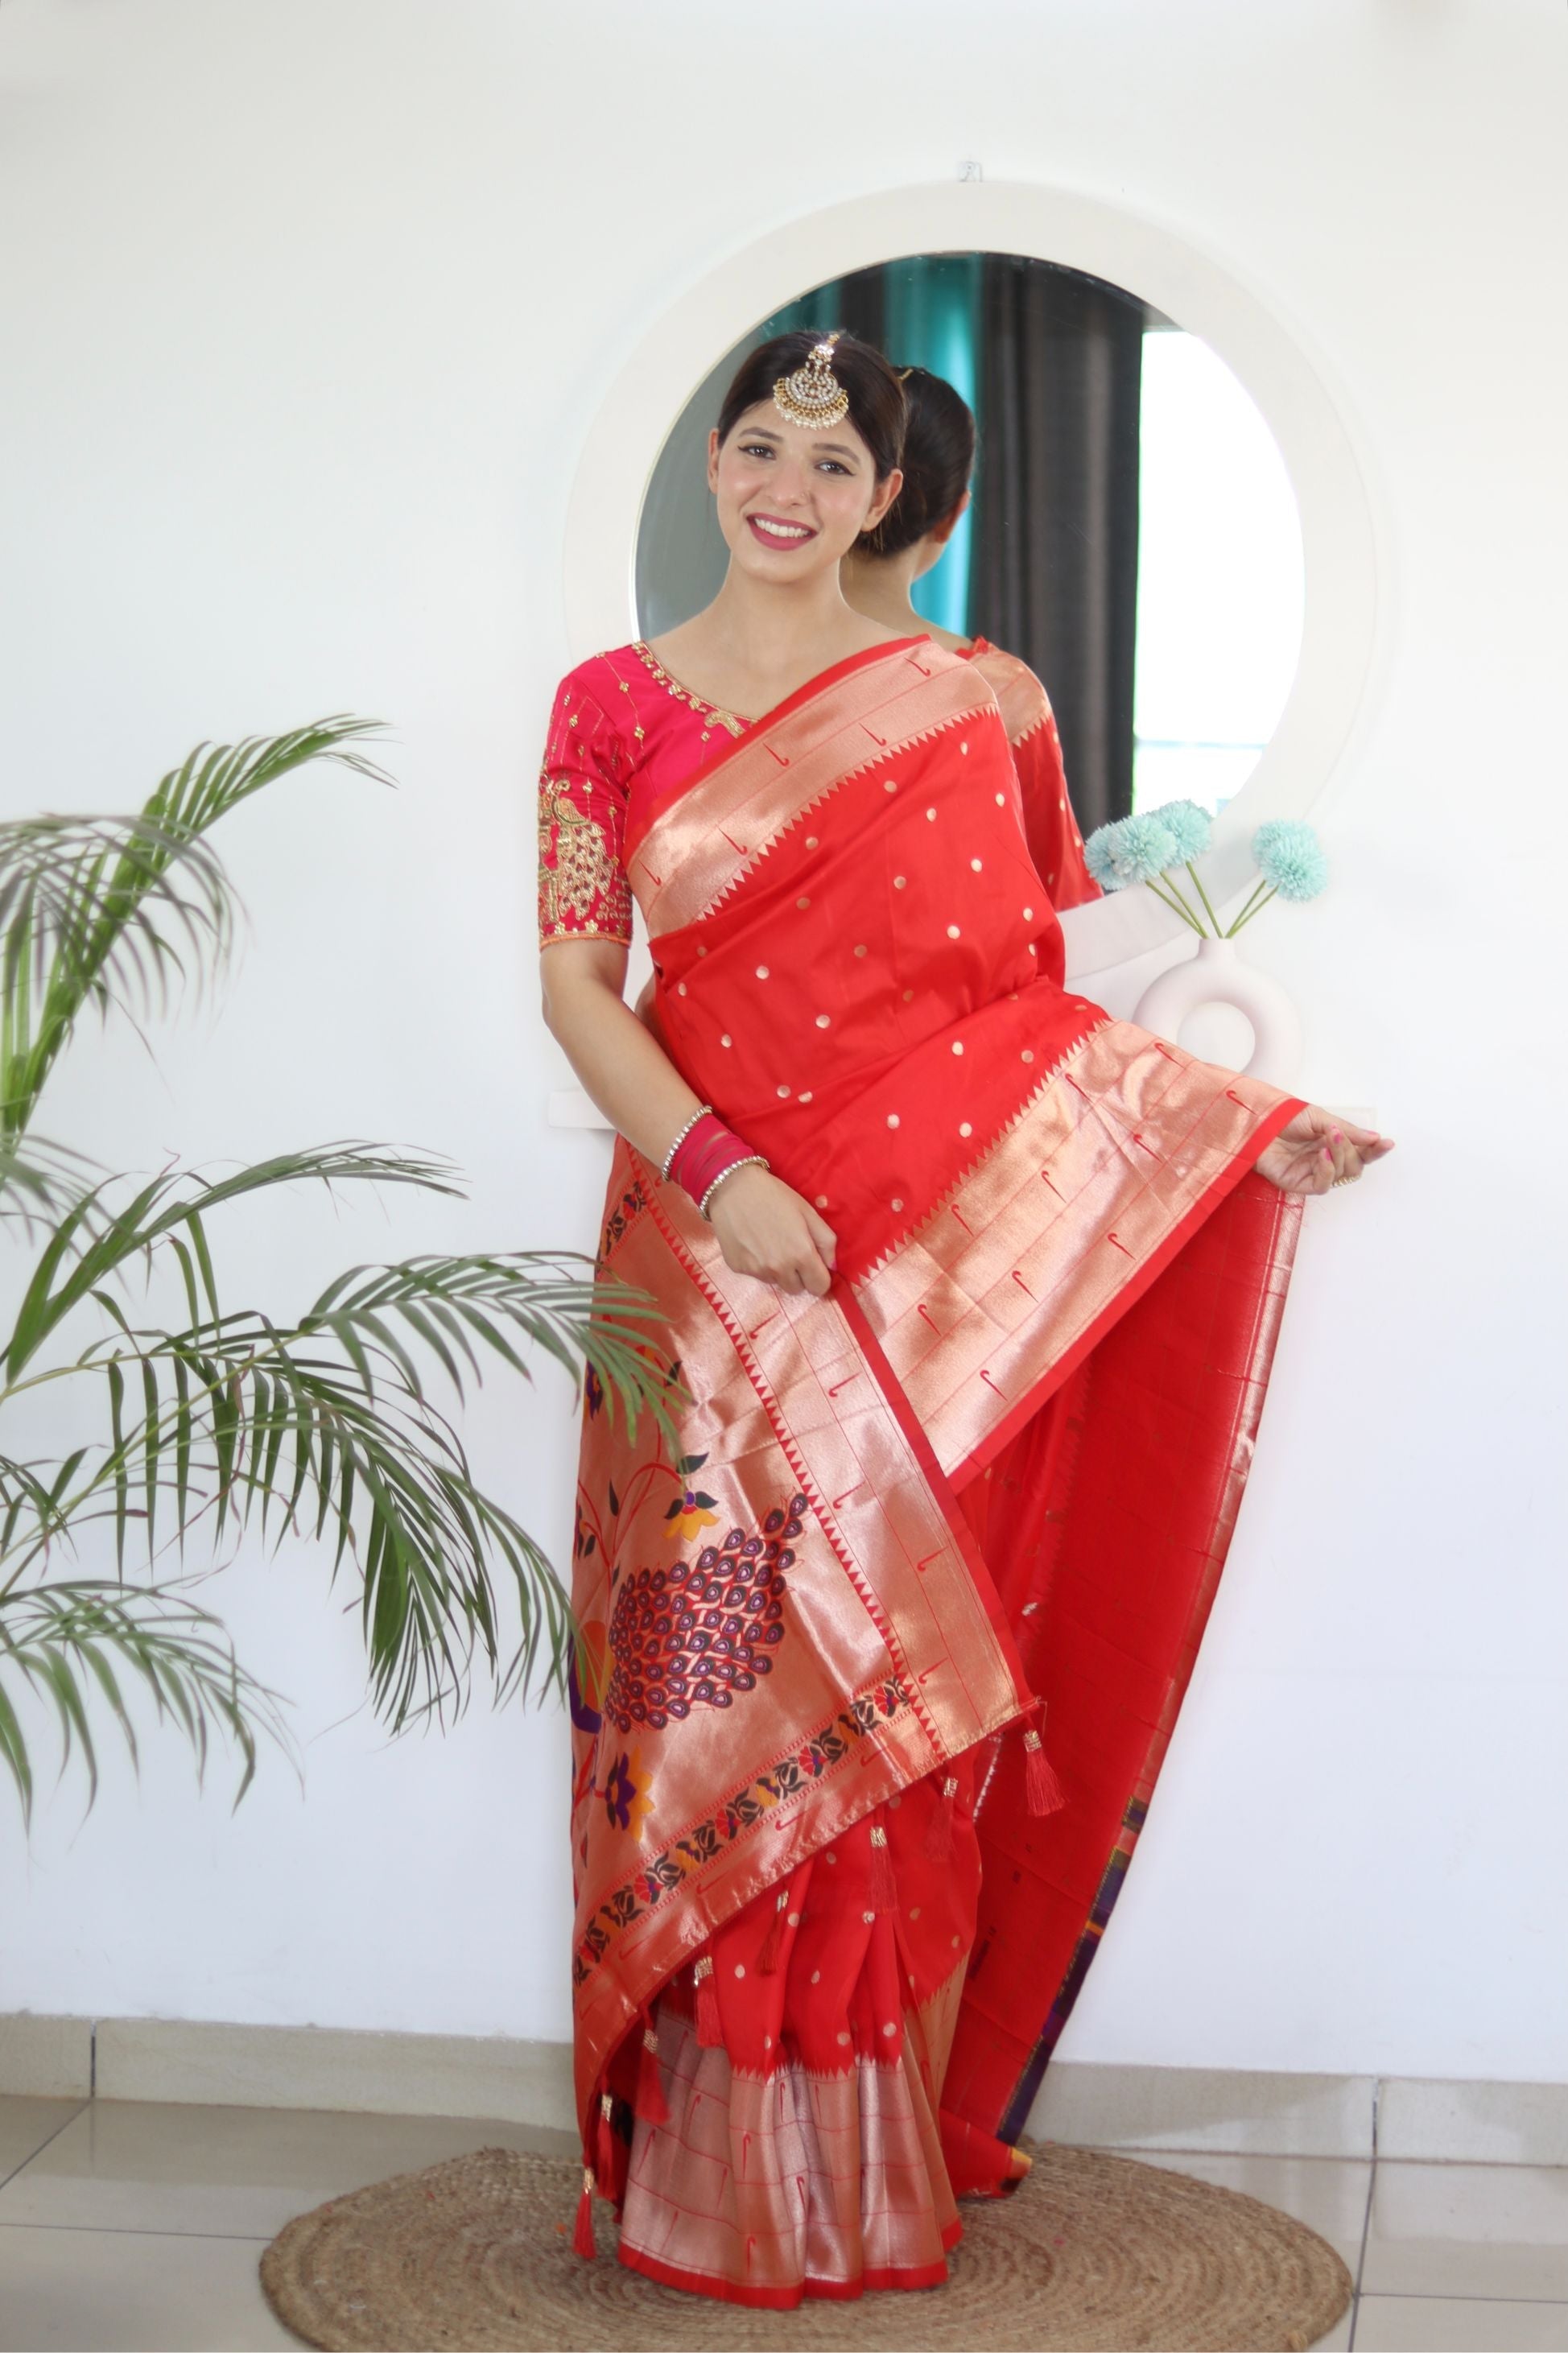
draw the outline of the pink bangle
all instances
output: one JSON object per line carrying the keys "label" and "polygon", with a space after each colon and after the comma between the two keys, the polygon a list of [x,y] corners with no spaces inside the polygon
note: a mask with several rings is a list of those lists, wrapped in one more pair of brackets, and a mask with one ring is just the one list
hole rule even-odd
{"label": "pink bangle", "polygon": [[689,1124],[676,1140],[666,1160],[664,1175],[682,1187],[705,1215],[707,1202],[721,1178],[742,1164],[768,1164],[706,1109]]}

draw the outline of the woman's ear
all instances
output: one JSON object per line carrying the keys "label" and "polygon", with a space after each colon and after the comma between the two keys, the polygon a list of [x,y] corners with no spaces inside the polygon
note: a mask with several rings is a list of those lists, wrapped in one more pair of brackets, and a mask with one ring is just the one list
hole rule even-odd
{"label": "woman's ear", "polygon": [[707,485],[710,492],[716,492],[719,459],[721,445],[718,430],[714,427],[710,429],[708,438]]}
{"label": "woman's ear", "polygon": [[904,477],[901,470],[895,469],[877,485],[874,496],[861,528],[862,536],[873,532],[890,510],[903,484]]}

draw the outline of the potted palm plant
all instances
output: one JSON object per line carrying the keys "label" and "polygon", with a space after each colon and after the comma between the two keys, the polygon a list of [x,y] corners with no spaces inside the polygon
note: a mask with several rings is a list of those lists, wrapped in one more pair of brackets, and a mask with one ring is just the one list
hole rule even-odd
{"label": "potted palm plant", "polygon": [[[135,1757],[138,1710],[179,1731],[202,1766],[216,1737],[233,1745],[244,1794],[264,1736],[288,1743],[280,1699],[249,1674],[194,1584],[245,1535],[321,1540],[332,1577],[354,1580],[374,1706],[393,1728],[462,1708],[479,1672],[500,1698],[563,1682],[574,1634],[565,1593],[535,1538],[476,1483],[450,1409],[489,1366],[527,1377],[530,1349],[595,1381],[615,1410],[667,1420],[665,1368],[645,1345],[647,1303],[566,1254],[509,1250],[354,1267],[291,1312],[234,1304],[218,1277],[220,1226],[230,1203],[286,1187],[399,1186],[447,1194],[462,1190],[451,1165],[421,1153],[350,1141],[292,1149],[213,1177],[175,1164],[148,1176],[117,1175],[38,1135],[34,1121],[49,1079],[83,1015],[156,1011],[177,986],[221,975],[234,937],[237,901],[209,835],[226,812],[298,772],[327,762],[385,782],[366,749],[374,723],[340,715],[277,736],[195,750],[131,818],[39,818],[0,826],[0,1234],[14,1258],[16,1310],[0,1334],[0,1756],[25,1815],[32,1807],[39,1713],[97,1789],[99,1736],[113,1724]],[[64,1389],[70,1410],[47,1417],[79,1441],[40,1459],[14,1435]],[[148,1303],[170,1294],[183,1304],[160,1321]]]}

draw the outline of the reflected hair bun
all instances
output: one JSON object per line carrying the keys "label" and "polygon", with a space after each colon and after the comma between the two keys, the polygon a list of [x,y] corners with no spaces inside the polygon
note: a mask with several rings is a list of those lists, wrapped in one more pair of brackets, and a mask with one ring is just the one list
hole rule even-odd
{"label": "reflected hair bun", "polygon": [[916,365],[899,372],[906,403],[907,423],[901,462],[905,478],[899,497],[876,531],[866,537],[865,545],[873,555],[892,556],[907,550],[951,515],[970,485],[977,446],[973,413],[950,382]]}

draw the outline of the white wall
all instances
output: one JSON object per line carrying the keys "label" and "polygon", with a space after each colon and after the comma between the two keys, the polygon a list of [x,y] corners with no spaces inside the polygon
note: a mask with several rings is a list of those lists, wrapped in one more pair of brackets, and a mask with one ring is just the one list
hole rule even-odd
{"label": "white wall", "polygon": [[[351,706],[394,722],[398,794],[317,777],[236,819],[224,844],[255,915],[255,945],[220,1019],[177,1029],[150,1084],[126,1045],[85,1050],[46,1123],[132,1165],[353,1134],[443,1145],[472,1172],[471,1207],[294,1208],[234,1229],[226,1260],[233,1294],[290,1302],[342,1261],[462,1241],[589,1243],[604,1140],[547,1129],[542,1099],[561,1075],[532,1002],[531,799],[547,694],[570,658],[559,617],[562,521],[575,454],[601,388],[664,301],[727,251],[804,206],[950,174],[960,156],[1125,204],[1186,235],[1263,295],[1342,390],[1377,510],[1386,578],[1381,652],[1368,708],[1321,815],[1336,864],[1331,894],[1248,935],[1308,1009],[1313,1091],[1374,1105],[1404,1149],[1361,1193],[1311,1210],[1259,1460],[1220,1603],[1142,1854],[1066,2046],[1079,2058],[1236,2066],[1568,2078],[1568,1892],[1556,1812],[1568,1771],[1561,1493],[1562,1118],[1556,1018],[1562,876],[1563,11],[1558,0],[844,0],[829,29],[699,0],[548,10],[504,0],[14,0],[0,12],[0,763],[7,810],[125,804],[191,743]],[[74,1792],[50,1806],[28,1850],[1,1805],[0,2007],[565,2035],[564,1729],[516,1713],[388,1750],[361,1711],[355,1638],[316,1560],[245,1565],[216,1589],[253,1667],[295,1697],[308,1785],[270,1768],[236,1818],[155,1740],[138,1791],[121,1769],[84,1826]],[[473,1431],[488,1473],[563,1549],[574,1434],[561,1390],[498,1395]]]}

